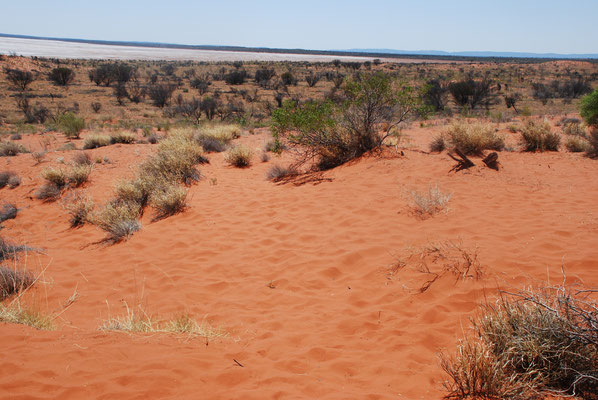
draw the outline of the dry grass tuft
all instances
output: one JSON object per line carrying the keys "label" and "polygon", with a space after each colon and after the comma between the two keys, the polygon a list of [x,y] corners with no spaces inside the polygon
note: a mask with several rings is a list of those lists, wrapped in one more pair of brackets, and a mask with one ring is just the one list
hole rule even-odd
{"label": "dry grass tuft", "polygon": [[503,150],[505,146],[504,139],[496,134],[494,126],[490,124],[458,122],[449,127],[447,134],[452,146],[467,155],[482,155],[484,150],[492,150],[499,151]]}
{"label": "dry grass tuft", "polygon": [[283,166],[276,164],[269,168],[266,174],[266,179],[273,182],[277,182],[282,180],[286,178],[298,175],[298,170],[291,166]]}
{"label": "dry grass tuft", "polygon": [[71,228],[79,227],[90,221],[91,216],[95,205],[92,199],[79,193],[74,193],[64,201],[64,207],[67,211],[69,215],[69,222]]}
{"label": "dry grass tuft", "polygon": [[582,137],[576,136],[568,137],[565,143],[565,146],[569,152],[585,152],[590,151],[591,147],[588,141]]}
{"label": "dry grass tuft", "polygon": [[588,399],[594,399],[598,390],[598,305],[592,298],[598,291],[594,290],[581,290],[574,292],[564,286],[564,281],[562,285],[526,290],[505,294],[494,304],[488,303],[483,307],[481,315],[473,321],[475,334],[464,339],[455,358],[442,357],[441,365],[450,378],[446,385],[448,399],[484,398],[491,399],[534,399],[549,396],[573,396]]}
{"label": "dry grass tuft", "polygon": [[239,138],[241,135],[241,129],[238,125],[232,124],[207,124],[199,128],[198,132],[199,136],[205,136],[214,138],[225,144],[229,143],[233,140]]}
{"label": "dry grass tuft", "polygon": [[186,196],[187,198],[187,189],[176,185],[169,185],[162,187],[151,194],[151,205],[156,211],[156,215],[155,219],[162,219],[184,211],[187,206]]}
{"label": "dry grass tuft", "polygon": [[85,139],[83,145],[83,149],[93,149],[106,146],[112,144],[112,140],[109,135],[95,134],[89,134]]}
{"label": "dry grass tuft", "polygon": [[431,185],[426,192],[422,193],[414,191],[411,195],[412,197],[412,204],[411,208],[415,215],[423,219],[430,217],[438,213],[443,211],[448,214],[449,209],[448,204],[453,194],[443,192],[438,185]]}
{"label": "dry grass tuft", "polygon": [[72,158],[72,164],[75,165],[92,165],[93,163],[92,159],[91,158],[88,153],[82,151],[78,151]]}
{"label": "dry grass tuft", "polygon": [[428,149],[432,152],[440,152],[444,151],[447,147],[446,138],[442,135],[437,135],[430,144]]}
{"label": "dry grass tuft", "polygon": [[123,331],[133,333],[168,333],[183,334],[193,337],[202,337],[208,339],[227,337],[227,333],[219,329],[214,328],[205,321],[199,322],[193,319],[187,314],[182,314],[172,319],[162,320],[155,319],[140,306],[135,309],[131,309],[125,303],[127,311],[125,315],[120,317],[111,318],[106,321],[100,326],[99,330],[116,331]]}
{"label": "dry grass tuft", "polygon": [[0,223],[10,219],[15,219],[19,211],[15,204],[9,203],[5,203],[0,210]]}
{"label": "dry grass tuft", "polygon": [[2,171],[4,172],[0,172],[0,189],[5,187],[6,186],[7,186],[12,189],[20,185],[20,179],[16,173],[12,171]]}
{"label": "dry grass tuft", "polygon": [[121,144],[132,144],[136,142],[136,136],[134,133],[130,132],[119,132],[112,135],[111,136],[111,143],[116,144],[120,143]]}
{"label": "dry grass tuft", "polygon": [[251,161],[253,154],[252,150],[245,146],[240,145],[235,147],[234,147],[228,151],[225,157],[225,161],[230,165],[239,168],[245,168],[251,166]]}
{"label": "dry grass tuft", "polygon": [[14,302],[8,305],[0,304],[0,322],[3,322],[17,324],[21,324],[29,326],[39,330],[52,330],[54,327],[54,322],[51,317],[39,311],[28,308],[23,308],[20,304],[20,302]]}
{"label": "dry grass tuft", "polygon": [[34,279],[32,275],[25,271],[21,271],[3,266],[0,266],[0,301],[2,301],[9,297],[26,289],[34,283]]}
{"label": "dry grass tuft", "polygon": [[32,251],[36,249],[23,245],[18,245],[11,243],[0,237],[0,261],[9,259],[13,259],[17,257],[17,253],[21,252]]}
{"label": "dry grass tuft", "polygon": [[528,151],[532,152],[537,151],[543,152],[544,151],[558,151],[561,139],[560,135],[552,130],[550,123],[546,120],[540,122],[532,120],[528,120],[521,131],[522,141],[524,147],[524,151]]}
{"label": "dry grass tuft", "polygon": [[137,220],[140,217],[141,209],[138,204],[128,202],[114,201],[105,205],[103,209],[91,216],[90,221],[91,222],[106,232],[108,236],[106,237],[105,241],[116,243],[128,238],[135,232],[141,229],[141,223]]}
{"label": "dry grass tuft", "polygon": [[8,141],[4,142],[0,142],[0,156],[15,156],[21,153],[27,153],[29,152],[26,148],[19,144],[11,141]]}

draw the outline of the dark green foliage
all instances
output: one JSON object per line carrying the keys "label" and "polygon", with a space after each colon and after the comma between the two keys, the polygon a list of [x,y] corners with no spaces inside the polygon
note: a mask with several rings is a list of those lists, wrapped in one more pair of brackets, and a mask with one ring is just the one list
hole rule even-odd
{"label": "dark green foliage", "polygon": [[6,68],[5,72],[7,80],[16,88],[20,90],[25,91],[30,84],[35,80],[35,75],[31,72],[18,69],[14,69]]}
{"label": "dark green foliage", "polygon": [[65,87],[72,83],[75,77],[75,72],[69,68],[63,67],[59,67],[53,69],[48,76],[49,80],[56,85]]}
{"label": "dark green foliage", "polygon": [[598,127],[598,89],[596,89],[591,93],[584,97],[581,101],[580,113],[582,117],[589,126]]}

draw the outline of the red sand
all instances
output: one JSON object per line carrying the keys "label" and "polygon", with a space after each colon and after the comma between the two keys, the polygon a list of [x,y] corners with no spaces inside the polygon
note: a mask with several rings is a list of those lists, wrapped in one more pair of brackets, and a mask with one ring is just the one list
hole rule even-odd
{"label": "red sand", "polygon": [[[323,174],[319,180],[299,185],[269,183],[263,176],[277,158],[261,164],[256,156],[253,167],[241,170],[225,166],[222,154],[210,154],[211,165],[200,167],[205,178],[190,189],[190,207],[185,213],[154,223],[149,212],[143,219],[143,229],[125,243],[109,246],[91,244],[104,236],[93,225],[71,230],[59,201],[50,205],[26,198],[41,184],[40,172],[62,155],[68,161],[73,153],[50,153],[44,163],[35,167],[30,155],[0,159],[0,170],[13,169],[24,178],[21,188],[0,190],[2,200],[15,201],[22,210],[16,220],[6,221],[2,237],[45,249],[45,255],[31,254],[22,262],[44,276],[24,301],[57,314],[76,289],[81,297],[56,320],[59,330],[45,332],[18,325],[1,324],[3,361],[0,365],[0,397],[15,399],[150,398],[279,399],[439,399],[443,395],[437,353],[445,348],[451,353],[485,296],[495,296],[497,286],[519,288],[539,280],[561,281],[560,264],[567,266],[568,282],[596,286],[598,213],[598,162],[571,153],[499,153],[503,168],[498,172],[478,166],[459,173],[448,173],[454,162],[448,156],[423,153],[437,128],[411,129],[412,147],[397,155],[370,156]],[[458,280],[448,275],[434,282],[424,294],[416,290],[428,277],[411,264],[393,274],[393,265],[419,246],[448,240],[461,241],[466,248],[476,249],[485,272],[481,279]],[[105,319],[126,313],[123,301],[133,307],[141,302],[150,313],[165,317],[187,312],[229,332],[229,337],[211,341],[164,334],[130,334],[97,330]],[[95,166],[87,190],[97,201],[108,199],[113,184],[153,150],[152,145],[118,145],[91,151],[95,157],[107,157],[114,163]],[[409,211],[410,193],[436,183],[451,194],[450,211],[421,221]],[[258,149],[267,139],[265,132],[239,139]],[[26,143],[36,143],[38,136],[23,138]]]}

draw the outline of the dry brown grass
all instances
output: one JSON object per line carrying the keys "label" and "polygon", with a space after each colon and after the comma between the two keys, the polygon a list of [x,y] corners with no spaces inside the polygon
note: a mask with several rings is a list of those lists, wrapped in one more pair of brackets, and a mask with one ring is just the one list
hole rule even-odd
{"label": "dry brown grass", "polygon": [[484,150],[492,150],[499,151],[503,150],[505,146],[504,139],[497,135],[494,125],[479,122],[471,123],[461,121],[455,123],[449,127],[447,134],[452,147],[458,149],[467,155],[481,155]]}
{"label": "dry brown grass", "polygon": [[448,214],[449,209],[448,204],[452,196],[452,194],[445,192],[437,185],[431,185],[426,192],[419,192],[415,191],[411,193],[412,200],[411,211],[418,217],[424,219],[441,212]]}
{"label": "dry brown grass", "polygon": [[239,168],[245,168],[250,166],[253,155],[253,151],[247,147],[242,145],[239,145],[234,147],[228,151],[225,157],[225,161],[230,165]]}
{"label": "dry brown grass", "polygon": [[523,127],[521,131],[522,142],[525,151],[535,152],[536,151],[558,151],[561,139],[560,135],[552,130],[550,123],[546,120],[541,122],[533,120],[528,120]]}
{"label": "dry brown grass", "polygon": [[442,356],[441,366],[448,375],[446,398],[458,400],[472,398],[497,399],[537,399],[552,395],[594,399],[598,391],[598,305],[592,298],[598,291],[594,290],[572,290],[562,285],[506,293],[495,303],[485,303],[480,315],[473,321],[473,335],[466,336],[458,347],[457,355],[451,358]]}
{"label": "dry brown grass", "polygon": [[223,338],[229,335],[222,330],[213,327],[203,319],[200,323],[187,314],[182,314],[173,318],[165,319],[156,318],[139,306],[132,309],[125,302],[126,310],[125,315],[117,317],[110,318],[101,325],[99,329],[107,331],[122,331],[132,333],[167,333],[182,334],[192,337],[201,337],[206,339]]}

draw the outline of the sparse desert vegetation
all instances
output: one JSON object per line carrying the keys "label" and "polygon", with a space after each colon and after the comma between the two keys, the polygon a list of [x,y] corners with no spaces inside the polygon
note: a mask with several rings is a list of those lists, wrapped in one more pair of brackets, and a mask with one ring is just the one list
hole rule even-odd
{"label": "sparse desert vegetation", "polygon": [[[9,55],[0,57],[0,234],[0,320],[6,354],[18,355],[0,377],[0,397],[17,386],[62,397],[90,397],[87,387],[115,397],[193,397],[204,392],[215,398],[289,397],[360,398],[538,399],[545,394],[593,399],[596,375],[595,345],[588,337],[595,312],[594,289],[597,285],[595,243],[597,182],[598,126],[594,117],[598,64],[586,61],[447,58],[433,63],[424,59],[405,64],[388,58],[308,62],[248,61],[224,62],[23,58]],[[563,274],[556,265],[570,265],[564,285],[549,286]],[[455,169],[461,153],[471,163]],[[40,370],[40,359],[47,360],[52,370]]]}

